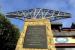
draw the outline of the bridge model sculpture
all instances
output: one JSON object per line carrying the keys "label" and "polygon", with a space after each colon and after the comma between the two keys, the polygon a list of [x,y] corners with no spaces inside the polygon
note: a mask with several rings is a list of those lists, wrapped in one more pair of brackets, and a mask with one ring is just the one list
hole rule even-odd
{"label": "bridge model sculpture", "polygon": [[6,16],[10,18],[12,18],[19,19],[24,21],[24,28],[22,32],[21,34],[20,32],[20,36],[17,43],[16,48],[15,50],[56,50],[55,45],[53,38],[54,38],[53,35],[51,28],[51,22],[57,20],[61,19],[70,18],[71,14],[69,13],[59,11],[46,9],[36,8],[34,9],[24,10],[12,12],[7,13]]}

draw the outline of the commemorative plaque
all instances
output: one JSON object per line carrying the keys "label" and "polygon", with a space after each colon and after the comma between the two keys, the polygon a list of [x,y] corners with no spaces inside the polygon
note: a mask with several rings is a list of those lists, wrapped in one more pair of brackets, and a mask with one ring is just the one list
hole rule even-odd
{"label": "commemorative plaque", "polygon": [[47,49],[47,39],[46,35],[47,37],[46,32],[46,26],[28,26],[26,32],[26,34],[24,39],[23,48],[36,48],[43,49]]}

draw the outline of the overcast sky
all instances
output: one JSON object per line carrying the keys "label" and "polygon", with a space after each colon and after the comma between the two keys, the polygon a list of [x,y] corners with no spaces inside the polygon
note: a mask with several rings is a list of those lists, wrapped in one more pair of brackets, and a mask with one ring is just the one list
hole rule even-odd
{"label": "overcast sky", "polygon": [[[72,22],[75,22],[75,13],[74,15],[75,11],[75,0],[0,0],[0,4],[1,10],[3,13],[11,12],[12,11],[21,10],[33,8],[45,8],[49,9],[62,11],[71,13],[72,14],[71,18],[67,19],[63,19],[58,21],[62,22],[64,27],[70,27]],[[11,22],[21,29],[23,28],[23,22],[19,20],[11,19]]]}

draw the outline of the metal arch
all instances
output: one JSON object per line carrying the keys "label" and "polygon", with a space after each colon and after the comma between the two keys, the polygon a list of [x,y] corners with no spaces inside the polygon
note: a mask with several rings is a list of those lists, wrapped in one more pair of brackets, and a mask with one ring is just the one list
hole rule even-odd
{"label": "metal arch", "polygon": [[7,13],[6,16],[12,18],[10,17],[15,18],[23,18],[28,19],[37,18],[35,19],[41,18],[45,18],[53,21],[54,20],[63,19],[64,18],[68,18],[72,15],[69,13],[58,11],[46,9],[35,8],[37,9],[22,10],[20,11],[11,12]]}

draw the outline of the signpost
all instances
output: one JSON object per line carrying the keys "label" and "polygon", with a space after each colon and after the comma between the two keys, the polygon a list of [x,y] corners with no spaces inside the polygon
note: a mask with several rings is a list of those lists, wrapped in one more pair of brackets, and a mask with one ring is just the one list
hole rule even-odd
{"label": "signpost", "polygon": [[24,41],[23,47],[26,48],[40,48],[47,49],[47,41],[46,30],[46,26],[28,26],[27,30],[26,31],[26,35]]}

